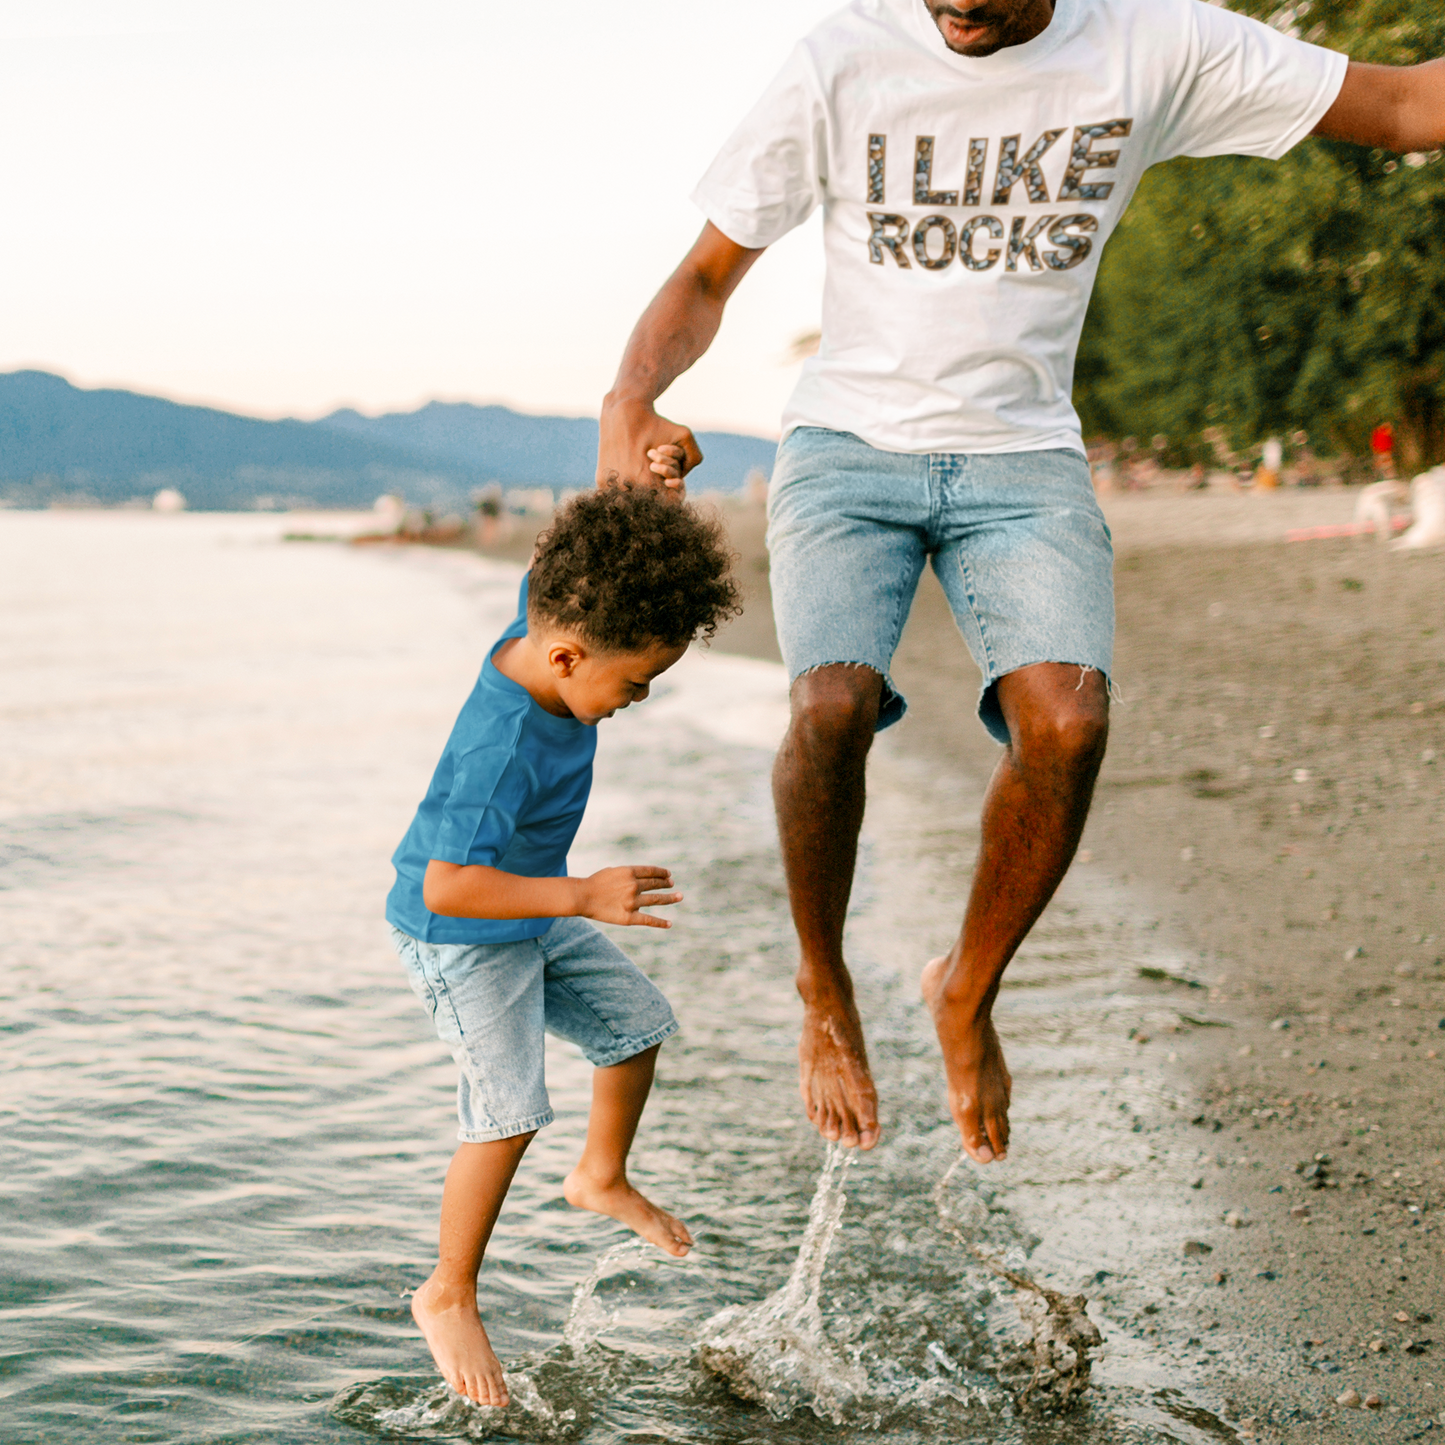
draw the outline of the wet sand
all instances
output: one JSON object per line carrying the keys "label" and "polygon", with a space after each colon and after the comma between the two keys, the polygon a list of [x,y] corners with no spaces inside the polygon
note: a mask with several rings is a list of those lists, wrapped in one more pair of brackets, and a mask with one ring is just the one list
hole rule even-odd
{"label": "wet sand", "polygon": [[[1445,1190],[1445,965],[1445,911],[1439,885],[1445,853],[1445,552],[1396,555],[1366,539],[1285,543],[1290,528],[1349,520],[1354,495],[1336,491],[1253,497],[1150,492],[1105,499],[1118,554],[1118,706],[1093,816],[1071,881],[1125,886],[1158,938],[1188,960],[1178,982],[1156,981],[1160,1002],[1207,1023],[1136,1037],[1140,1064],[1169,1075],[1197,1101],[1174,1144],[1195,1140],[1213,1160],[1198,1177],[1221,1222],[1208,1257],[1179,1258],[1180,1276],[1210,1285],[1197,1307],[1232,1335],[1258,1340],[1256,1352],[1215,1377],[1262,1438],[1303,1441],[1405,1436],[1445,1421],[1445,1287],[1439,1205]],[[925,578],[894,669],[911,709],[888,745],[936,768],[984,779],[998,754],[972,715],[978,678],[931,573]],[[730,514],[750,608],[718,646],[774,658],[760,515]],[[1349,1390],[1382,1397],[1378,1409],[1339,1408],[1334,1399]]]}

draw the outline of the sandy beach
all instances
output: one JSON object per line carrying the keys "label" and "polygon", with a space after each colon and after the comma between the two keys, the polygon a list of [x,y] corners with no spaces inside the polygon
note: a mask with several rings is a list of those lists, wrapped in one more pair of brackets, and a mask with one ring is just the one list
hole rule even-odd
{"label": "sandy beach", "polygon": [[[1266,1437],[1292,1441],[1351,1439],[1373,1426],[1393,1439],[1406,1422],[1445,1424],[1445,1263],[1438,1205],[1445,1190],[1445,915],[1439,885],[1445,840],[1445,553],[1394,554],[1367,538],[1286,543],[1290,529],[1349,520],[1355,496],[1347,491],[1183,495],[1161,489],[1104,499],[1118,557],[1117,690],[1109,754],[1073,879],[1124,884],[1159,936],[1190,962],[1177,981],[1155,980],[1161,1000],[1206,1024],[1135,1036],[1141,1060],[1176,1077],[1198,1102],[1178,1132],[1204,1143],[1213,1162],[1199,1177],[1226,1225],[1202,1268],[1180,1258],[1180,1278],[1209,1286],[1201,1304],[1225,1327],[1275,1344],[1221,1384]],[[886,744],[939,768],[986,778],[997,752],[972,715],[978,677],[930,572],[913,611],[894,671],[911,711]],[[732,516],[750,608],[718,646],[774,657],[760,514]],[[1381,1398],[1376,1409],[1335,1405],[1347,1391]]]}

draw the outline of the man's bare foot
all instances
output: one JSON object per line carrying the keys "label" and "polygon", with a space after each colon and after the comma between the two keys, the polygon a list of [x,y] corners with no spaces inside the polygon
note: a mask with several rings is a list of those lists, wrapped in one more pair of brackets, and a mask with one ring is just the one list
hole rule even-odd
{"label": "man's bare foot", "polygon": [[434,1274],[413,1296],[411,1309],[442,1375],[453,1390],[480,1405],[503,1407],[510,1402],[501,1365],[491,1346],[477,1309],[475,1290],[440,1280]]}
{"label": "man's bare foot", "polygon": [[614,1218],[648,1241],[676,1257],[686,1256],[694,1241],[686,1226],[678,1219],[651,1203],[623,1177],[610,1181],[600,1181],[583,1173],[580,1166],[568,1175],[563,1186],[564,1196],[569,1204]]}
{"label": "man's bare foot", "polygon": [[825,1139],[869,1150],[879,1141],[877,1095],[868,1064],[862,1027],[852,1003],[839,1000],[834,1006],[806,1005],[799,1045],[800,1090],[808,1117]]}
{"label": "man's bare foot", "polygon": [[1008,1112],[1011,1094],[1011,1078],[990,1016],[979,1016],[973,1007],[949,1002],[947,986],[950,957],[934,958],[923,970],[921,985],[923,997],[932,1014],[943,1053],[947,1078],[950,1113],[959,1129],[965,1151],[977,1162],[985,1164],[1006,1158],[1009,1139]]}

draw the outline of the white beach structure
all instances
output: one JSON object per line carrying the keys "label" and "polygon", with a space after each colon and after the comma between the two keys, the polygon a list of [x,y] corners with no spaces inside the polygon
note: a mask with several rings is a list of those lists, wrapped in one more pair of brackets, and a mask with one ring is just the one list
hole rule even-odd
{"label": "white beach structure", "polygon": [[1354,521],[1360,533],[1371,532],[1381,541],[1388,541],[1392,532],[1392,520],[1391,503],[1405,501],[1407,495],[1402,484],[1394,480],[1384,480],[1364,486],[1357,500],[1354,515]]}
{"label": "white beach structure", "polygon": [[1394,544],[1394,550],[1412,550],[1445,544],[1445,467],[1437,467],[1414,478],[1410,492],[1413,511],[1413,524]]}

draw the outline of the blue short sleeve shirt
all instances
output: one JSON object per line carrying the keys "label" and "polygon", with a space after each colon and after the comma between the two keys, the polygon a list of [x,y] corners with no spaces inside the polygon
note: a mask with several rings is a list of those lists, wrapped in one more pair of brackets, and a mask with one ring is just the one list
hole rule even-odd
{"label": "blue short sleeve shirt", "polygon": [[397,878],[387,900],[386,919],[403,932],[425,942],[459,944],[515,941],[542,935],[553,921],[549,918],[502,920],[445,917],[428,911],[423,900],[423,880],[429,860],[487,866],[526,877],[555,877],[567,874],[567,856],[590,795],[596,728],[546,712],[521,685],[497,670],[491,656],[503,642],[526,634],[527,581],[523,579],[518,615],[488,654],[475,687],[462,708],[417,814],[393,857]]}

